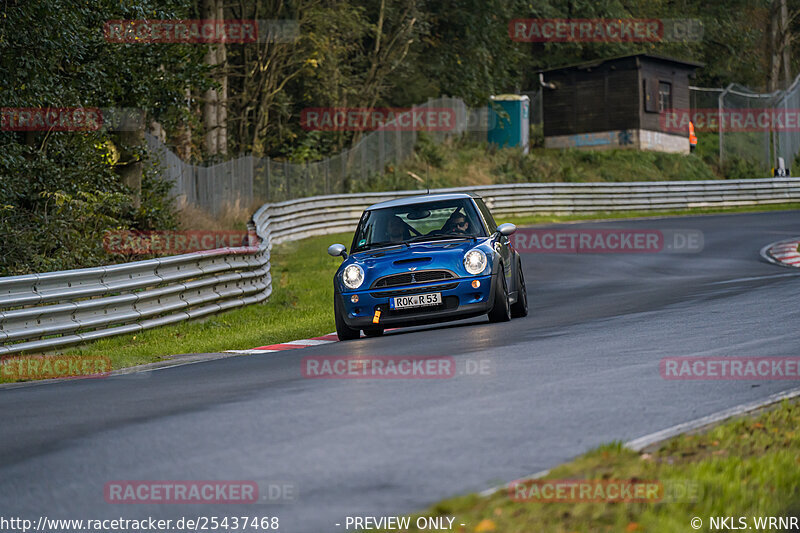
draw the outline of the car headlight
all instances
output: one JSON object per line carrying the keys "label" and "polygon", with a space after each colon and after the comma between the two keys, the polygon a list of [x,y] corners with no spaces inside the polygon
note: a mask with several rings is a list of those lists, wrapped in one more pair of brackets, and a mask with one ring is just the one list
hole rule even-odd
{"label": "car headlight", "polygon": [[361,286],[364,280],[364,271],[359,265],[351,264],[344,269],[342,277],[344,285],[351,289],[356,289]]}
{"label": "car headlight", "polygon": [[475,275],[479,274],[485,270],[487,263],[487,258],[485,253],[476,249],[477,250],[472,250],[466,253],[464,257],[464,264],[466,271],[470,274]]}

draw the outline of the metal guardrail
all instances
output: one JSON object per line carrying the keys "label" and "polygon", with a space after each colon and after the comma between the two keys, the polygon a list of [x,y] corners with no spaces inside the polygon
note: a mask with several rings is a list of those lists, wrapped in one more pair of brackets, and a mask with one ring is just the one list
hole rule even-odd
{"label": "metal guardrail", "polygon": [[[132,333],[266,300],[271,293],[271,279],[269,269],[269,239],[265,238],[258,245],[233,248],[223,248],[149,260],[92,268],[0,278],[0,355],[30,351],[38,352],[124,333]],[[255,228],[251,228],[249,242],[257,242]]]}
{"label": "metal guardrail", "polygon": [[[375,203],[400,197],[418,195],[422,191],[394,191],[377,193],[321,196],[263,205],[253,216],[250,226],[250,244],[260,239],[259,245],[220,249],[102,267],[0,278],[0,355],[30,351],[42,351],[119,334],[136,332],[266,300],[272,292],[269,258],[272,245],[311,236],[353,231],[364,208]],[[800,202],[800,178],[775,178],[771,179],[663,182],[518,184],[431,190],[431,193],[472,191],[483,195],[495,215],[562,214],[640,210],[676,210],[695,207],[719,207]]]}
{"label": "metal guardrail", "polygon": [[[800,201],[800,178],[656,182],[586,183],[533,183],[468,187],[431,190],[430,193],[439,193],[471,191],[480,194],[496,216],[547,214],[576,214],[597,212],[677,210],[702,207],[727,207],[795,202]],[[273,244],[318,235],[353,231],[364,208],[380,201],[421,194],[419,190],[322,196],[287,201],[262,207],[254,218],[269,216]]]}

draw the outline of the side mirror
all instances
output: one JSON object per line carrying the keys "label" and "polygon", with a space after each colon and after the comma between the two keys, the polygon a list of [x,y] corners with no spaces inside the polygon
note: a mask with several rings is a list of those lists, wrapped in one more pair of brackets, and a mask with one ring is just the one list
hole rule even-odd
{"label": "side mirror", "polygon": [[340,244],[333,244],[327,248],[327,253],[334,257],[342,256],[344,260],[347,258],[347,254],[345,245]]}
{"label": "side mirror", "polygon": [[515,225],[511,223],[505,223],[497,226],[497,233],[507,237],[513,234],[517,229]]}

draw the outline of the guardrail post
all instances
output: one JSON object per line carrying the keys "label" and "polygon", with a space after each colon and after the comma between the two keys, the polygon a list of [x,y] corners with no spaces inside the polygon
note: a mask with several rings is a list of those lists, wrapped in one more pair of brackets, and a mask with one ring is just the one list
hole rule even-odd
{"label": "guardrail post", "polygon": [[289,172],[289,165],[288,161],[285,160],[283,163],[286,186],[287,199],[291,198],[291,188]]}
{"label": "guardrail post", "polygon": [[268,156],[266,159],[265,157],[266,175],[266,202],[270,202],[273,200],[271,196],[271,160]]}
{"label": "guardrail post", "polygon": [[325,188],[325,194],[330,194],[330,159],[326,159],[324,162],[324,172],[325,180],[324,184]]}

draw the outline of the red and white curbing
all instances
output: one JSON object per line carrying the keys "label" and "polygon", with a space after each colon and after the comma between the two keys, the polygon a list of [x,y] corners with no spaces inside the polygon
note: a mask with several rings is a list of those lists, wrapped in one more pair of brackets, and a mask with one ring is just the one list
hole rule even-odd
{"label": "red and white curbing", "polygon": [[790,240],[782,241],[769,245],[767,251],[767,255],[777,263],[786,266],[796,267],[800,268],[800,252],[798,252],[798,247],[800,244],[800,239],[796,238]]}
{"label": "red and white curbing", "polygon": [[[307,348],[307,347],[327,344],[339,341],[337,334],[334,332],[319,337],[315,337],[307,339],[296,340],[284,343],[269,345],[247,350],[228,350],[224,353],[247,354],[257,354],[270,353],[289,350]],[[384,331],[388,332],[396,330],[398,328],[389,328]],[[361,337],[365,336],[362,332]]]}
{"label": "red and white curbing", "polygon": [[247,350],[227,350],[226,353],[249,354],[262,354],[289,350],[306,348],[312,346],[327,344],[334,342],[338,342],[338,337],[335,332],[323,336],[307,339],[295,340],[290,342],[263,346]]}

